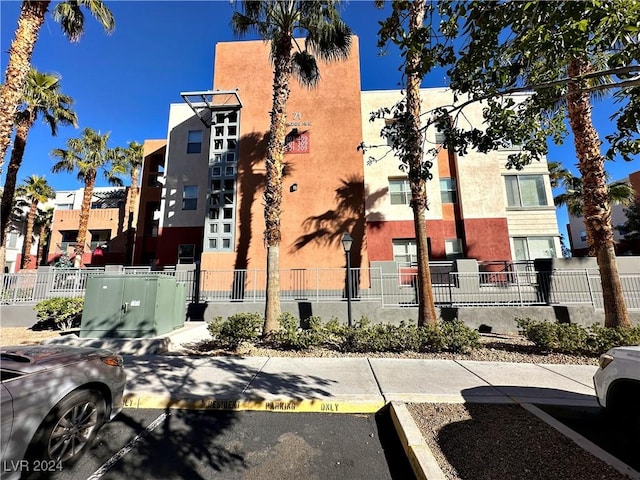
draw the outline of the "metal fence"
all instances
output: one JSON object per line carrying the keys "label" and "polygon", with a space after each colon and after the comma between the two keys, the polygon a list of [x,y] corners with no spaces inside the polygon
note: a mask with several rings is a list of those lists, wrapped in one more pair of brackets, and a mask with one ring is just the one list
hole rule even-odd
{"label": "metal fence", "polygon": [[[529,268],[510,268],[502,271],[484,271],[476,273],[439,272],[432,286],[435,304],[439,306],[507,306],[590,304],[599,311],[604,308],[599,274],[591,270],[558,270],[550,272],[535,271]],[[202,271],[197,278],[195,270],[174,270],[153,271],[146,267],[125,267],[116,273],[128,275],[152,274],[177,276],[178,281],[187,283],[187,296],[189,301],[195,300],[211,302],[264,302],[266,289],[266,270],[236,270]],[[100,268],[88,269],[55,268],[2,275],[0,302],[5,304],[36,303],[47,298],[84,296],[87,280],[91,275],[109,275],[115,273]],[[352,288],[351,297],[354,301],[376,302],[383,306],[417,306],[417,275],[412,269],[401,269],[394,273],[385,273],[379,268],[355,268],[350,271]],[[347,301],[347,279],[345,269],[305,269],[280,270],[280,294],[282,302],[324,302]],[[640,310],[640,274],[620,275],[627,307],[631,310]]]}

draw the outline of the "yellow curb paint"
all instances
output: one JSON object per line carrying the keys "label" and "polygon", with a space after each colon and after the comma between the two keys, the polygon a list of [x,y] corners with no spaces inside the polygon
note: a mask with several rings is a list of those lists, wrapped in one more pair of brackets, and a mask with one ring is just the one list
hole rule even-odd
{"label": "yellow curb paint", "polygon": [[258,411],[302,413],[343,413],[347,414],[362,413],[374,413],[381,409],[385,404],[384,400],[370,401],[347,401],[320,399],[304,400],[285,399],[253,400],[218,399],[208,398],[178,399],[158,396],[128,395],[124,402],[124,408],[141,409],[179,409],[233,411]]}

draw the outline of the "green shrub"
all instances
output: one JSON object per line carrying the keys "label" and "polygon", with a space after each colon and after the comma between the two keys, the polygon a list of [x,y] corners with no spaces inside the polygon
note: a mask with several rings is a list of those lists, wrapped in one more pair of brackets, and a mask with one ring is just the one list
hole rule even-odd
{"label": "green shrub", "polygon": [[516,320],[520,333],[533,343],[542,352],[559,352],[568,354],[599,355],[616,346],[633,345],[640,345],[640,326],[625,329],[614,327],[606,327],[596,324],[586,328],[576,324],[541,321],[535,321],[528,318]]}
{"label": "green shrub", "polygon": [[231,316],[224,320],[220,317],[216,317],[208,326],[209,332],[212,336],[214,343],[222,347],[229,348],[236,348],[243,342],[254,342],[259,338],[263,325],[263,319],[261,315],[256,313],[239,313]]}
{"label": "green shrub", "polygon": [[[385,324],[372,324],[368,318],[363,316],[351,327],[342,323],[334,317],[324,324],[319,317],[310,317],[306,323],[306,328],[302,328],[298,319],[290,313],[284,313],[279,317],[280,329],[272,333],[268,340],[270,347],[289,350],[305,350],[315,347],[323,347],[350,353],[405,352],[409,351],[420,352],[466,352],[479,346],[479,334],[458,320],[443,322],[439,325],[421,327],[402,321],[399,325]],[[215,344],[223,348],[236,348],[242,341],[254,342],[258,340],[263,321],[261,316],[254,314],[237,314],[224,320],[219,316],[209,323],[208,328]]]}
{"label": "green shrub", "polygon": [[599,324],[593,324],[589,329],[590,336],[588,342],[590,351],[599,355],[616,346],[640,345],[640,325],[628,329],[615,327],[605,327]]}
{"label": "green shrub", "polygon": [[290,313],[286,312],[279,317],[281,328],[272,334],[270,340],[273,347],[289,350],[305,350],[323,344],[324,340],[324,336],[321,319],[317,317],[310,317],[308,320],[308,328],[301,328],[298,319]]}
{"label": "green shrub", "polygon": [[65,330],[79,327],[83,309],[84,299],[80,297],[76,298],[68,297],[55,297],[40,302],[34,306],[38,318],[37,329],[42,329]]}
{"label": "green shrub", "polygon": [[440,331],[442,336],[443,350],[455,353],[462,352],[467,352],[480,346],[480,336],[478,332],[472,329],[458,319],[449,321],[444,321],[440,323]]}
{"label": "green shrub", "polygon": [[543,321],[534,321],[528,318],[524,319],[516,319],[516,323],[518,327],[520,334],[535,344],[537,348],[544,352],[550,352],[556,347],[556,328],[554,323]]}

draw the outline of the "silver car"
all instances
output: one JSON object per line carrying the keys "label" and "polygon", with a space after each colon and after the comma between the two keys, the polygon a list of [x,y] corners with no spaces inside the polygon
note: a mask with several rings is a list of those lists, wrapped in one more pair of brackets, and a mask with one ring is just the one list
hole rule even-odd
{"label": "silver car", "polygon": [[113,418],[123,408],[123,394],[126,378],[122,357],[104,349],[58,345],[4,347],[0,349],[1,384],[0,393],[1,406],[0,419],[1,424],[0,441],[0,475],[3,479],[24,478],[47,478],[76,461],[89,447],[102,425]]}

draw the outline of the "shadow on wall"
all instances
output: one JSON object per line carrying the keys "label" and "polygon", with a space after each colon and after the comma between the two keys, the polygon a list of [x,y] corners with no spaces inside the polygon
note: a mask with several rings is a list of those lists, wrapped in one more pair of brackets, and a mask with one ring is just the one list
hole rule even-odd
{"label": "shadow on wall", "polygon": [[[238,228],[239,234],[235,264],[235,270],[247,269],[249,262],[248,253],[253,234],[251,226],[252,222],[252,208],[257,196],[261,197],[266,182],[265,167],[264,163],[269,139],[269,132],[259,133],[256,132],[242,136],[239,141],[239,151],[238,178],[242,178],[242,182],[238,182],[239,188]],[[283,162],[283,179],[293,173],[293,167],[288,162]]]}
{"label": "shadow on wall", "polygon": [[[341,185],[335,190],[335,208],[315,216],[308,217],[303,224],[303,228],[308,232],[297,239],[291,248],[292,253],[298,251],[313,242],[326,246],[340,243],[345,232],[349,232],[353,238],[353,245],[351,251],[352,268],[361,268],[362,260],[362,251],[366,229],[366,222],[364,208],[364,200],[370,196],[365,190],[364,179],[360,176],[352,176],[341,181]],[[374,193],[374,195],[384,195],[387,189]]]}

